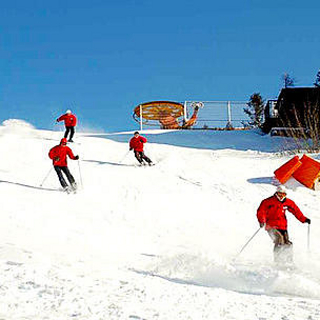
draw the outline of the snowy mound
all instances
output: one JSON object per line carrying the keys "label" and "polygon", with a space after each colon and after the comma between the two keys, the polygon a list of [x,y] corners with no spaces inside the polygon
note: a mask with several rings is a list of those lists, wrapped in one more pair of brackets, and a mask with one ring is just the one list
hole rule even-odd
{"label": "snowy mound", "polygon": [[2,125],[0,128],[0,133],[3,134],[12,134],[22,136],[22,137],[26,135],[30,136],[31,135],[35,136],[37,134],[35,128],[29,123],[23,120],[17,119],[10,119],[3,121]]}
{"label": "snowy mound", "polygon": [[61,140],[63,132],[41,131],[20,120],[7,120],[0,129],[9,133],[1,136],[0,178],[0,193],[3,198],[0,219],[0,317],[7,320],[20,319],[161,319],[179,320],[192,319],[319,319],[320,281],[320,248],[317,244],[320,234],[319,194],[292,181],[288,181],[289,196],[311,220],[311,251],[307,246],[308,228],[288,213],[289,235],[294,244],[295,265],[292,269],[279,268],[273,264],[273,244],[266,232],[262,229],[238,257],[238,252],[259,227],[255,213],[261,201],[275,192],[273,171],[289,159],[276,153],[283,141],[279,138],[260,135],[254,132],[165,131],[142,133],[148,138],[144,153],[154,162],[155,166],[139,167],[127,143],[133,133],[94,135],[75,134],[75,143],[69,145],[75,155],[79,155],[81,161],[68,160],[68,165],[80,188],[76,194],[63,193],[47,152]]}
{"label": "snowy mound", "polygon": [[4,121],[3,121],[2,125],[5,127],[14,131],[15,130],[17,131],[30,130],[35,128],[29,123],[23,120],[17,119],[9,119]]}

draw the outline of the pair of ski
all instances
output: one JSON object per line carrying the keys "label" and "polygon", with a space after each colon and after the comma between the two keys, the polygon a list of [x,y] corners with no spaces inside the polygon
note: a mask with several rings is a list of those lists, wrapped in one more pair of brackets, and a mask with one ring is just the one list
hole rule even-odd
{"label": "pair of ski", "polygon": [[74,184],[70,185],[69,185],[62,190],[68,194],[76,194],[77,192],[77,186],[75,182]]}
{"label": "pair of ski", "polygon": [[143,162],[143,163],[136,164],[135,167],[150,167],[156,165],[153,163],[147,163]]}

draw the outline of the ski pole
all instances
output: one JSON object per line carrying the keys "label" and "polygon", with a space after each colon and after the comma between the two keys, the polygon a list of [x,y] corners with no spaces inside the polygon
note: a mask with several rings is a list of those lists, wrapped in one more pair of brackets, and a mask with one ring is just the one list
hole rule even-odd
{"label": "ski pole", "polygon": [[310,251],[310,224],[308,224],[307,239],[307,247],[309,253]]}
{"label": "ski pole", "polygon": [[130,151],[131,150],[127,151],[123,157],[119,162],[119,164],[123,164],[122,163],[129,153]]}
{"label": "ski pole", "polygon": [[83,183],[81,171],[80,164],[80,160],[78,160],[78,164],[79,170],[80,180],[81,186],[83,189]]}
{"label": "ski pole", "polygon": [[261,227],[259,227],[259,228],[251,237],[245,244],[242,248],[238,254],[235,258],[236,259],[243,251],[252,240],[257,234],[261,229]]}
{"label": "ski pole", "polygon": [[45,181],[46,181],[50,174],[53,168],[52,166],[49,171],[45,177],[40,185],[40,187],[42,187]]}

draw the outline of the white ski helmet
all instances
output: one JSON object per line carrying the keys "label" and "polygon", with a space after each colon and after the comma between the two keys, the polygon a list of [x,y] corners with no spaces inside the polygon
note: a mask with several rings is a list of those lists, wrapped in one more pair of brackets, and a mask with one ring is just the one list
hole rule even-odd
{"label": "white ski helmet", "polygon": [[66,112],[66,114],[71,114],[72,113],[71,110],[68,109]]}
{"label": "white ski helmet", "polygon": [[281,185],[279,185],[276,190],[277,193],[282,193],[287,194],[287,190],[285,186]]}

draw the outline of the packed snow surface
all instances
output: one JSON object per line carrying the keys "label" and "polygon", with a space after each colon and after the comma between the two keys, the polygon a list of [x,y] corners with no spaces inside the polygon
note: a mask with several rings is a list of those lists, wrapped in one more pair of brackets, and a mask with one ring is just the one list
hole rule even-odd
{"label": "packed snow surface", "polygon": [[300,223],[288,212],[289,234],[294,244],[295,266],[289,269],[276,267],[273,262],[272,243],[265,231],[261,229],[239,256],[241,248],[259,228],[256,218],[256,211],[261,201],[275,192],[273,171],[291,157],[280,152],[291,142],[278,137],[263,136],[255,131],[220,132],[210,131],[150,131],[141,133],[148,139],[144,152],[157,164],[151,167],[138,167],[132,152],[128,153],[128,142],[133,133],[107,134],[103,135],[75,134],[76,143],[69,145],[75,154],[79,154],[81,161],[69,161],[69,167],[79,185],[78,193],[68,195],[60,190],[57,176],[47,155],[50,148],[59,143],[63,132],[41,131],[20,120],[7,120],[0,128],[0,191],[2,200],[0,219],[0,320],[126,319],[130,320],[145,319],[191,320],[210,319],[269,320],[320,319],[320,256],[319,193],[308,189],[292,179],[287,182],[289,196],[312,221],[310,228],[310,250],[308,250],[308,225]]}

